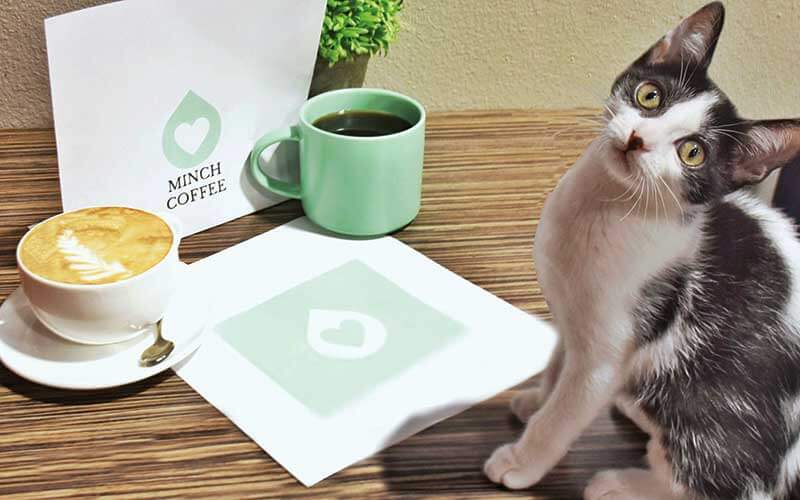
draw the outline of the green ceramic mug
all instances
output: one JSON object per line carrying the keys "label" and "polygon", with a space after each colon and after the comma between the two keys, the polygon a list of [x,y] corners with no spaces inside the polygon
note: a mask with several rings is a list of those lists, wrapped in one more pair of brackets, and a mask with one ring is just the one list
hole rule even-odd
{"label": "green ceramic mug", "polygon": [[[404,227],[417,216],[420,206],[426,117],[424,108],[416,101],[399,93],[378,89],[344,89],[321,94],[307,101],[300,110],[298,124],[273,131],[258,140],[250,156],[250,170],[254,180],[268,190],[280,195],[301,200],[306,215],[319,226],[341,234],[356,236],[372,236],[386,234]],[[319,118],[339,111],[380,111],[401,117],[413,126],[401,132],[383,136],[361,137],[339,135],[317,128],[312,124]],[[261,153],[270,146],[284,140],[299,141],[300,183],[292,183],[277,179],[264,173],[259,164]]]}

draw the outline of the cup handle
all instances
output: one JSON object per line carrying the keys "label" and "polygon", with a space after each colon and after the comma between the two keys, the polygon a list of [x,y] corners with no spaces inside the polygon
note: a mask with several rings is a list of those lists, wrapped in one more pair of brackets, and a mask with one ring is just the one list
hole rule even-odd
{"label": "cup handle", "polygon": [[260,157],[264,150],[270,146],[276,143],[287,140],[300,141],[300,129],[296,126],[287,126],[268,133],[256,142],[250,156],[250,169],[253,179],[261,186],[279,195],[295,199],[301,199],[301,191],[300,184],[283,181],[266,174],[262,170],[259,164]]}

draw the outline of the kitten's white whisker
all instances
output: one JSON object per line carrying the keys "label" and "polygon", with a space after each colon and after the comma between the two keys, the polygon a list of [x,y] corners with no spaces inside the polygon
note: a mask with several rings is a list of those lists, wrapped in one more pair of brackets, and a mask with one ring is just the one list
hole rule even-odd
{"label": "kitten's white whisker", "polygon": [[[622,200],[622,201],[626,201],[631,198],[630,194],[634,187],[634,185],[630,185],[623,193],[618,196],[611,199],[607,199],[603,200],[603,201],[611,203],[612,202],[616,202]],[[624,200],[621,198],[626,197],[627,194],[627,198]]]}
{"label": "kitten's white whisker", "polygon": [[[655,217],[656,225],[658,225],[660,219],[659,218],[660,214],[659,213],[659,209],[657,201],[657,199],[654,192],[653,193],[653,198],[655,202]],[[653,191],[652,186],[653,188],[652,180],[649,176],[648,178],[648,193],[652,192]]]}
{"label": "kitten's white whisker", "polygon": [[742,136],[749,137],[749,134],[746,133],[741,131],[736,130],[723,127],[713,127],[708,130],[726,132],[736,134],[738,134]]}
{"label": "kitten's white whisker", "polygon": [[599,147],[604,147],[610,140],[611,139],[604,134],[600,134],[600,136],[598,139],[597,138]]}
{"label": "kitten's white whisker", "polygon": [[636,190],[630,193],[625,199],[621,200],[623,202],[629,201],[633,199],[638,193],[638,190],[641,189],[641,185],[643,184],[643,178],[641,177],[636,177],[638,178],[633,181],[636,182]]}
{"label": "kitten's white whisker", "polygon": [[626,184],[628,181],[632,181],[628,185],[627,189],[621,194],[613,198],[609,199],[604,199],[603,202],[613,202],[618,201],[629,193],[635,187],[635,183],[638,181],[638,177],[632,180],[635,174],[630,174],[621,181]]}
{"label": "kitten's white whisker", "polygon": [[686,81],[687,84],[690,83],[695,74],[697,70],[697,69],[702,65],[698,63],[697,65],[696,63],[694,69],[689,77]]}
{"label": "kitten's white whisker", "polygon": [[[658,197],[659,192],[658,187],[654,180],[650,180],[653,187],[653,195],[656,211],[656,219],[657,225],[660,221],[660,217],[659,196]],[[664,214],[665,220],[667,219],[666,211]]]}
{"label": "kitten's white whisker", "polygon": [[593,115],[586,115],[584,116],[578,116],[575,118],[579,119],[593,121],[602,121],[602,114],[601,116]]}
{"label": "kitten's white whisker", "polygon": [[746,148],[747,146],[739,139],[725,131],[719,130],[715,130],[715,132],[719,133],[729,138],[739,144],[741,147]]}
{"label": "kitten's white whisker", "polygon": [[[654,182],[654,184],[656,188],[656,190],[661,201],[662,206],[664,210],[665,219],[668,223],[669,219],[669,214],[663,194],[663,193],[659,185]],[[661,179],[660,175],[657,175],[657,179]]]}
{"label": "kitten's white whisker", "polygon": [[644,183],[644,179],[642,178],[639,183],[637,190],[639,192],[639,196],[636,200],[636,202],[632,205],[630,209],[620,220],[620,222],[622,222],[635,210],[638,205],[640,201],[643,194],[642,188]]}
{"label": "kitten's white whisker", "polygon": [[607,102],[603,103],[605,112],[602,116],[605,120],[607,124],[608,123],[616,117],[617,115],[614,111],[608,104]]}
{"label": "kitten's white whisker", "polygon": [[722,124],[721,124],[716,127],[726,127],[752,123],[751,122],[750,120],[741,120],[741,121]]}
{"label": "kitten's white whisker", "polygon": [[684,66],[684,56],[683,51],[680,52],[681,58],[680,63],[680,67],[679,82],[678,87],[683,89],[686,82],[684,81],[686,74],[687,73],[689,72],[684,70],[689,68]]}
{"label": "kitten's white whisker", "polygon": [[652,198],[654,203],[655,211],[656,224],[658,225],[660,221],[660,213],[659,211],[658,200],[655,189],[654,180],[649,176],[648,181],[652,194]]}
{"label": "kitten's white whisker", "polygon": [[[581,128],[588,128],[592,132],[600,134],[604,129],[605,127],[599,124],[595,123],[583,123],[579,122],[579,126],[580,125],[584,126]],[[557,133],[558,135],[562,134],[566,132],[574,132],[575,130],[565,130]]]}
{"label": "kitten's white whisker", "polygon": [[679,201],[677,197],[666,181],[660,176],[658,176],[658,178],[666,188],[672,197],[676,205],[680,211],[682,213],[681,214],[682,219],[685,215],[682,205]]}

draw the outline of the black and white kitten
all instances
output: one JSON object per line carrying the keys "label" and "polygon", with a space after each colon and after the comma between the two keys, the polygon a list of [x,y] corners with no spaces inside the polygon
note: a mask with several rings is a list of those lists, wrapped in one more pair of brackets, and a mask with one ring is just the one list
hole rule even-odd
{"label": "black and white kitten", "polygon": [[499,447],[484,465],[489,478],[510,488],[525,488],[539,481],[564,455],[571,444],[607,403],[616,400],[619,409],[651,436],[647,454],[650,469],[607,470],[596,475],[585,490],[585,499],[656,499],[701,498],[734,499],[800,499],[800,244],[791,221],[739,188],[756,182],[800,153],[800,120],[750,121],[739,117],[733,104],[706,74],[723,25],[724,8],[713,2],[692,15],[654,45],[617,79],[607,104],[605,131],[564,176],[545,204],[534,245],[537,272],[561,339],[538,387],[523,392],[512,401],[512,411],[528,425],[518,442]]}

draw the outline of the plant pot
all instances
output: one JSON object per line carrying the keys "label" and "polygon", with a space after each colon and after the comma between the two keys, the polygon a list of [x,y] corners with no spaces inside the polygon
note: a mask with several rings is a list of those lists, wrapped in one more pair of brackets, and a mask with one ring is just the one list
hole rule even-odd
{"label": "plant pot", "polygon": [[315,65],[314,72],[309,93],[309,98],[327,91],[347,88],[362,87],[364,82],[369,59],[370,55],[367,54],[354,57],[353,60],[341,61],[331,67],[327,61],[318,57]]}

